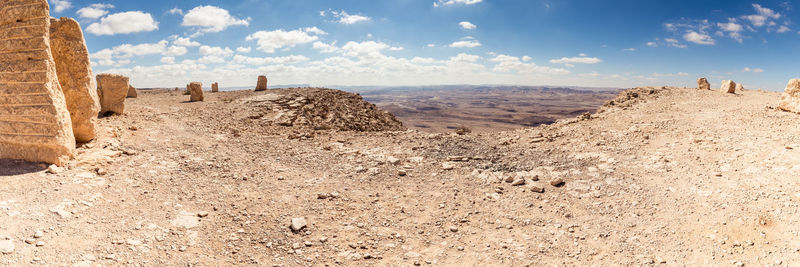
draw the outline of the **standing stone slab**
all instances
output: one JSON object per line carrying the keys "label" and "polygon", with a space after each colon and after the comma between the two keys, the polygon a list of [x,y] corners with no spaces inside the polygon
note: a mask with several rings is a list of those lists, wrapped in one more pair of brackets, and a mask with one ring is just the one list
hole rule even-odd
{"label": "standing stone slab", "polygon": [[711,89],[710,84],[707,79],[703,77],[704,78],[698,78],[697,82],[698,84],[698,89],[710,90]]}
{"label": "standing stone slab", "polygon": [[109,74],[99,74],[97,77],[97,90],[101,105],[101,109],[100,114],[105,115],[109,113],[112,113],[120,115],[124,113],[124,102],[129,90],[129,78],[121,75]]}
{"label": "standing stone slab", "polygon": [[64,94],[72,122],[74,135],[77,142],[88,142],[94,139],[96,135],[97,116],[100,110],[99,100],[97,95],[95,79],[92,74],[88,52],[82,31],[78,22],[70,18],[54,19],[50,18],[50,42],[52,54],[56,65],[59,83]]}
{"label": "standing stone slab", "polygon": [[18,159],[37,162],[44,162],[62,165],[73,155],[76,143],[72,128],[72,124],[64,95],[59,85],[56,68],[50,48],[50,33],[49,6],[46,0],[0,0],[0,158]]}
{"label": "standing stone slab", "polygon": [[787,85],[784,92],[781,97],[777,108],[784,111],[792,112],[796,113],[800,113],[800,79],[791,79]]}
{"label": "standing stone slab", "polygon": [[204,99],[202,88],[202,83],[198,82],[193,82],[189,84],[189,90],[191,95],[190,97],[190,101],[193,102],[199,101],[203,101]]}
{"label": "standing stone slab", "polygon": [[724,93],[735,93],[736,85],[736,84],[734,81],[730,80],[724,80],[722,83],[720,91]]}
{"label": "standing stone slab", "polygon": [[267,83],[268,81],[266,76],[262,75],[260,76],[258,76],[257,86],[255,90],[256,91],[263,91],[267,90]]}
{"label": "standing stone slab", "polygon": [[218,83],[216,82],[212,84],[212,92],[219,92],[219,90]]}
{"label": "standing stone slab", "polygon": [[138,93],[135,87],[129,85],[129,87],[127,95],[128,98],[136,98],[138,97]]}

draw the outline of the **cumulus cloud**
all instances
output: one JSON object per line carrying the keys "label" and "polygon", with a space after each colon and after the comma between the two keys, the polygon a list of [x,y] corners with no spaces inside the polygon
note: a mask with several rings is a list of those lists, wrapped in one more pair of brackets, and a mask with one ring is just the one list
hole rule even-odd
{"label": "cumulus cloud", "polygon": [[[163,54],[168,52],[167,45],[168,43],[165,39],[157,43],[145,43],[136,45],[128,44],[119,45],[112,48],[107,48],[94,53],[90,54],[90,58],[101,66],[123,65],[131,62],[129,59],[136,56],[143,56],[157,54]],[[170,53],[178,53],[181,51],[173,51]]]}
{"label": "cumulus cloud", "polygon": [[174,39],[173,44],[180,46],[191,47],[198,46],[202,45],[199,42],[193,41],[189,38],[184,37],[180,37],[174,36]]}
{"label": "cumulus cloud", "polygon": [[624,49],[623,50],[623,51],[630,52],[632,52],[636,51],[636,48],[626,48]]}
{"label": "cumulus cloud", "polygon": [[[343,10],[339,11],[338,11],[333,10],[329,12],[339,20],[337,22],[342,24],[349,25],[361,22],[371,21],[371,18],[366,16],[360,15],[352,15]],[[321,15],[325,15],[323,14],[321,13]]]}
{"label": "cumulus cloud", "polygon": [[684,44],[681,44],[677,39],[671,38],[667,38],[663,40],[667,43],[668,46],[679,48],[687,48],[688,46]]}
{"label": "cumulus cloud", "polygon": [[437,0],[439,1],[433,3],[433,6],[436,7],[447,6],[456,4],[471,5],[483,2],[483,0]]}
{"label": "cumulus cloud", "polygon": [[753,68],[751,69],[750,67],[746,67],[742,70],[745,72],[762,73],[764,72],[764,70],[760,68]]}
{"label": "cumulus cloud", "polygon": [[249,24],[250,18],[242,19],[236,18],[230,15],[230,14],[227,10],[214,6],[198,6],[188,11],[184,16],[182,26],[196,27],[199,28],[198,33],[209,33],[220,32],[231,26],[248,26]]}
{"label": "cumulus cloud", "polygon": [[311,43],[319,39],[318,35],[324,34],[326,33],[313,26],[313,28],[306,28],[289,31],[285,31],[281,29],[272,31],[259,31],[249,35],[246,38],[247,41],[255,41],[258,45],[258,50],[268,53],[274,53],[276,49],[287,48],[292,48],[299,44]]}
{"label": "cumulus cloud", "polygon": [[86,29],[86,31],[95,35],[105,35],[126,34],[140,32],[148,32],[158,29],[158,24],[149,13],[145,13],[140,11],[131,11],[127,12],[117,13],[106,16],[98,22],[90,24]]}
{"label": "cumulus cloud", "polygon": [[713,45],[716,43],[714,39],[710,36],[708,34],[695,32],[696,31],[688,31],[687,33],[683,35],[684,40],[694,43],[702,45]]}
{"label": "cumulus cloud", "polygon": [[199,48],[199,54],[204,56],[207,55],[223,57],[228,57],[232,55],[233,55],[234,51],[227,47],[213,47],[204,45]]}
{"label": "cumulus cloud", "polygon": [[242,53],[249,53],[253,50],[252,49],[251,47],[238,47],[236,50],[237,52]]}
{"label": "cumulus cloud", "polygon": [[168,13],[174,15],[184,15],[184,11],[181,9],[176,7],[169,10]]}
{"label": "cumulus cloud", "polygon": [[330,44],[318,41],[316,41],[315,43],[314,41],[312,48],[318,50],[322,53],[333,53],[339,51],[339,49],[336,45],[336,44],[335,40],[334,42]]}
{"label": "cumulus cloud", "polygon": [[162,57],[160,61],[161,63],[170,64],[174,64],[175,62],[175,57],[165,56],[167,57]]}
{"label": "cumulus cloud", "polygon": [[651,41],[652,42],[648,42],[645,44],[649,47],[656,47],[659,45],[655,42]]}
{"label": "cumulus cloud", "polygon": [[188,51],[189,50],[185,47],[179,46],[170,46],[163,54],[166,56],[180,56],[185,55]]}
{"label": "cumulus cloud", "polygon": [[241,55],[235,55],[233,58],[233,63],[252,65],[282,64],[294,64],[307,61],[310,59],[302,55],[292,55],[281,57],[249,57]]}
{"label": "cumulus cloud", "polygon": [[753,3],[753,6],[757,13],[752,15],[743,16],[743,18],[751,22],[752,26],[761,27],[768,24],[769,21],[775,19],[779,19],[783,16],[779,13],[778,13],[771,9],[763,7],[761,5]]}
{"label": "cumulus cloud", "polygon": [[744,42],[743,41],[743,38],[741,32],[745,29],[742,25],[737,23],[736,19],[730,18],[728,23],[717,23],[717,25],[722,31],[727,32],[728,36],[733,39],[740,43]]}
{"label": "cumulus cloud", "polygon": [[466,21],[463,21],[459,23],[459,26],[463,29],[471,30],[476,28],[478,27],[474,24],[470,22]]}
{"label": "cumulus cloud", "polygon": [[450,44],[449,47],[454,48],[472,48],[481,46],[481,45],[480,41],[470,39],[468,40],[457,41]]}
{"label": "cumulus cloud", "polygon": [[110,4],[105,4],[97,3],[80,9],[76,12],[80,18],[91,19],[97,19],[109,13],[107,10],[108,9],[114,8],[114,6]]}
{"label": "cumulus cloud", "polygon": [[520,74],[529,74],[533,73],[550,74],[567,74],[571,73],[568,70],[560,68],[553,68],[545,66],[539,66],[534,63],[525,63],[521,61],[519,57],[500,54],[493,58],[488,60],[497,63],[494,67],[492,71],[499,72],[516,72]]}
{"label": "cumulus cloud", "polygon": [[574,64],[578,63],[585,64],[596,64],[602,62],[602,60],[598,58],[594,57],[587,57],[583,56],[581,57],[563,57],[559,59],[552,59],[551,58],[550,63],[555,64]]}
{"label": "cumulus cloud", "polygon": [[403,49],[400,47],[393,47],[385,43],[381,42],[370,41],[360,42],[356,42],[350,41],[340,48],[343,55],[354,57],[373,59],[380,58],[384,56],[382,53],[383,50],[390,50],[394,51],[401,50]]}
{"label": "cumulus cloud", "polygon": [[53,12],[58,13],[62,12],[68,9],[72,6],[71,2],[67,0],[51,0]]}

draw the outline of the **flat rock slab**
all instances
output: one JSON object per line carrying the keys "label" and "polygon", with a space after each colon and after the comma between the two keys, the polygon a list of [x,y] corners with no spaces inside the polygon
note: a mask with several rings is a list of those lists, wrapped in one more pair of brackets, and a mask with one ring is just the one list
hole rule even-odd
{"label": "flat rock slab", "polygon": [[181,211],[176,217],[176,218],[171,221],[172,224],[179,227],[183,227],[187,229],[189,229],[197,226],[200,222],[200,220],[196,213],[187,212],[185,211]]}

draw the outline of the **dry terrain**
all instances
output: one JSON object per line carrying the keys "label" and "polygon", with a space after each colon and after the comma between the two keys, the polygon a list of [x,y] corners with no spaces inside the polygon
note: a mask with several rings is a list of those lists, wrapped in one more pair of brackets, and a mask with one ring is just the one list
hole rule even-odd
{"label": "dry terrain", "polygon": [[494,132],[500,130],[510,130],[552,123],[559,119],[574,117],[586,112],[593,112],[607,100],[618,94],[620,90],[607,88],[581,88],[577,89],[556,87],[504,86],[450,86],[371,89],[355,88],[369,101],[397,116],[408,128],[431,132],[450,132],[462,126],[477,132]]}
{"label": "dry terrain", "polygon": [[[657,87],[628,91],[594,115],[561,120],[553,124],[504,132],[457,134],[401,130],[394,118],[351,95],[309,89],[206,93],[205,102],[187,103],[188,97],[177,91],[139,91],[139,97],[126,102],[125,115],[101,118],[99,138],[79,148],[76,158],[64,168],[0,159],[0,265],[103,266],[107,265],[182,266],[276,265],[281,266],[523,266],[527,265],[670,266],[786,266],[800,263],[800,218],[798,214],[800,159],[800,115],[770,109],[779,97],[778,93],[747,91],[731,95],[705,90]],[[294,217],[296,230],[289,229]]]}

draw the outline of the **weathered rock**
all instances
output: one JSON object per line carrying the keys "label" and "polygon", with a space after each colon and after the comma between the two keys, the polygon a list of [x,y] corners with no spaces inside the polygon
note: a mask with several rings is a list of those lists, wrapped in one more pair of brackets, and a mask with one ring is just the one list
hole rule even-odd
{"label": "weathered rock", "polygon": [[211,87],[212,88],[212,92],[219,92],[219,90],[218,83],[216,82],[214,82]]}
{"label": "weathered rock", "polygon": [[736,86],[737,86],[735,82],[731,80],[724,80],[722,83],[722,85],[720,91],[724,93],[735,93]]}
{"label": "weathered rock", "polygon": [[193,82],[189,84],[190,100],[192,102],[201,101],[205,100],[204,99],[202,88],[202,83],[198,82]]}
{"label": "weathered rock", "polygon": [[565,182],[564,181],[562,178],[555,178],[550,181],[550,185],[557,187],[563,186]]}
{"label": "weathered rock", "polygon": [[90,64],[89,55],[81,28],[76,20],[69,18],[58,19],[50,18],[50,42],[51,50],[56,67],[58,79],[65,98],[72,122],[74,135],[77,142],[88,142],[94,139],[96,135],[97,116],[100,110],[99,100],[97,94],[95,81]]}
{"label": "weathered rock", "polygon": [[739,91],[740,92],[744,91],[744,88],[742,84],[741,83],[737,83],[735,89],[735,91]]}
{"label": "weathered rock", "polygon": [[15,248],[14,244],[12,240],[0,240],[0,253],[5,254],[10,254],[14,252]]}
{"label": "weathered rock", "polygon": [[791,112],[800,113],[800,79],[791,79],[787,85],[784,92],[781,97],[777,108],[781,110]]}
{"label": "weathered rock", "polygon": [[101,106],[100,114],[106,115],[110,113],[119,114],[124,114],[124,102],[129,90],[129,78],[121,75],[109,74],[97,74],[97,90]]}
{"label": "weathered rock", "polygon": [[303,217],[299,217],[295,218],[292,218],[291,221],[290,229],[295,232],[299,231],[306,227],[307,223],[305,218]]}
{"label": "weathered rock", "polygon": [[707,79],[703,77],[704,78],[698,78],[697,82],[698,84],[698,89],[702,89],[709,90],[711,89],[710,84]]}
{"label": "weathered rock", "polygon": [[75,146],[75,140],[72,123],[65,98],[58,80],[56,67],[50,48],[50,33],[49,6],[46,0],[21,0],[9,1],[0,1],[0,46],[0,96],[0,134],[0,158],[8,158],[51,163],[61,165],[72,156]]}
{"label": "weathered rock", "polygon": [[257,86],[255,90],[256,91],[263,91],[267,90],[267,83],[268,81],[266,76],[262,75],[260,76],[258,76]]}
{"label": "weathered rock", "polygon": [[128,94],[127,93],[127,98],[136,98],[138,97],[138,93],[135,87],[129,85]]}

